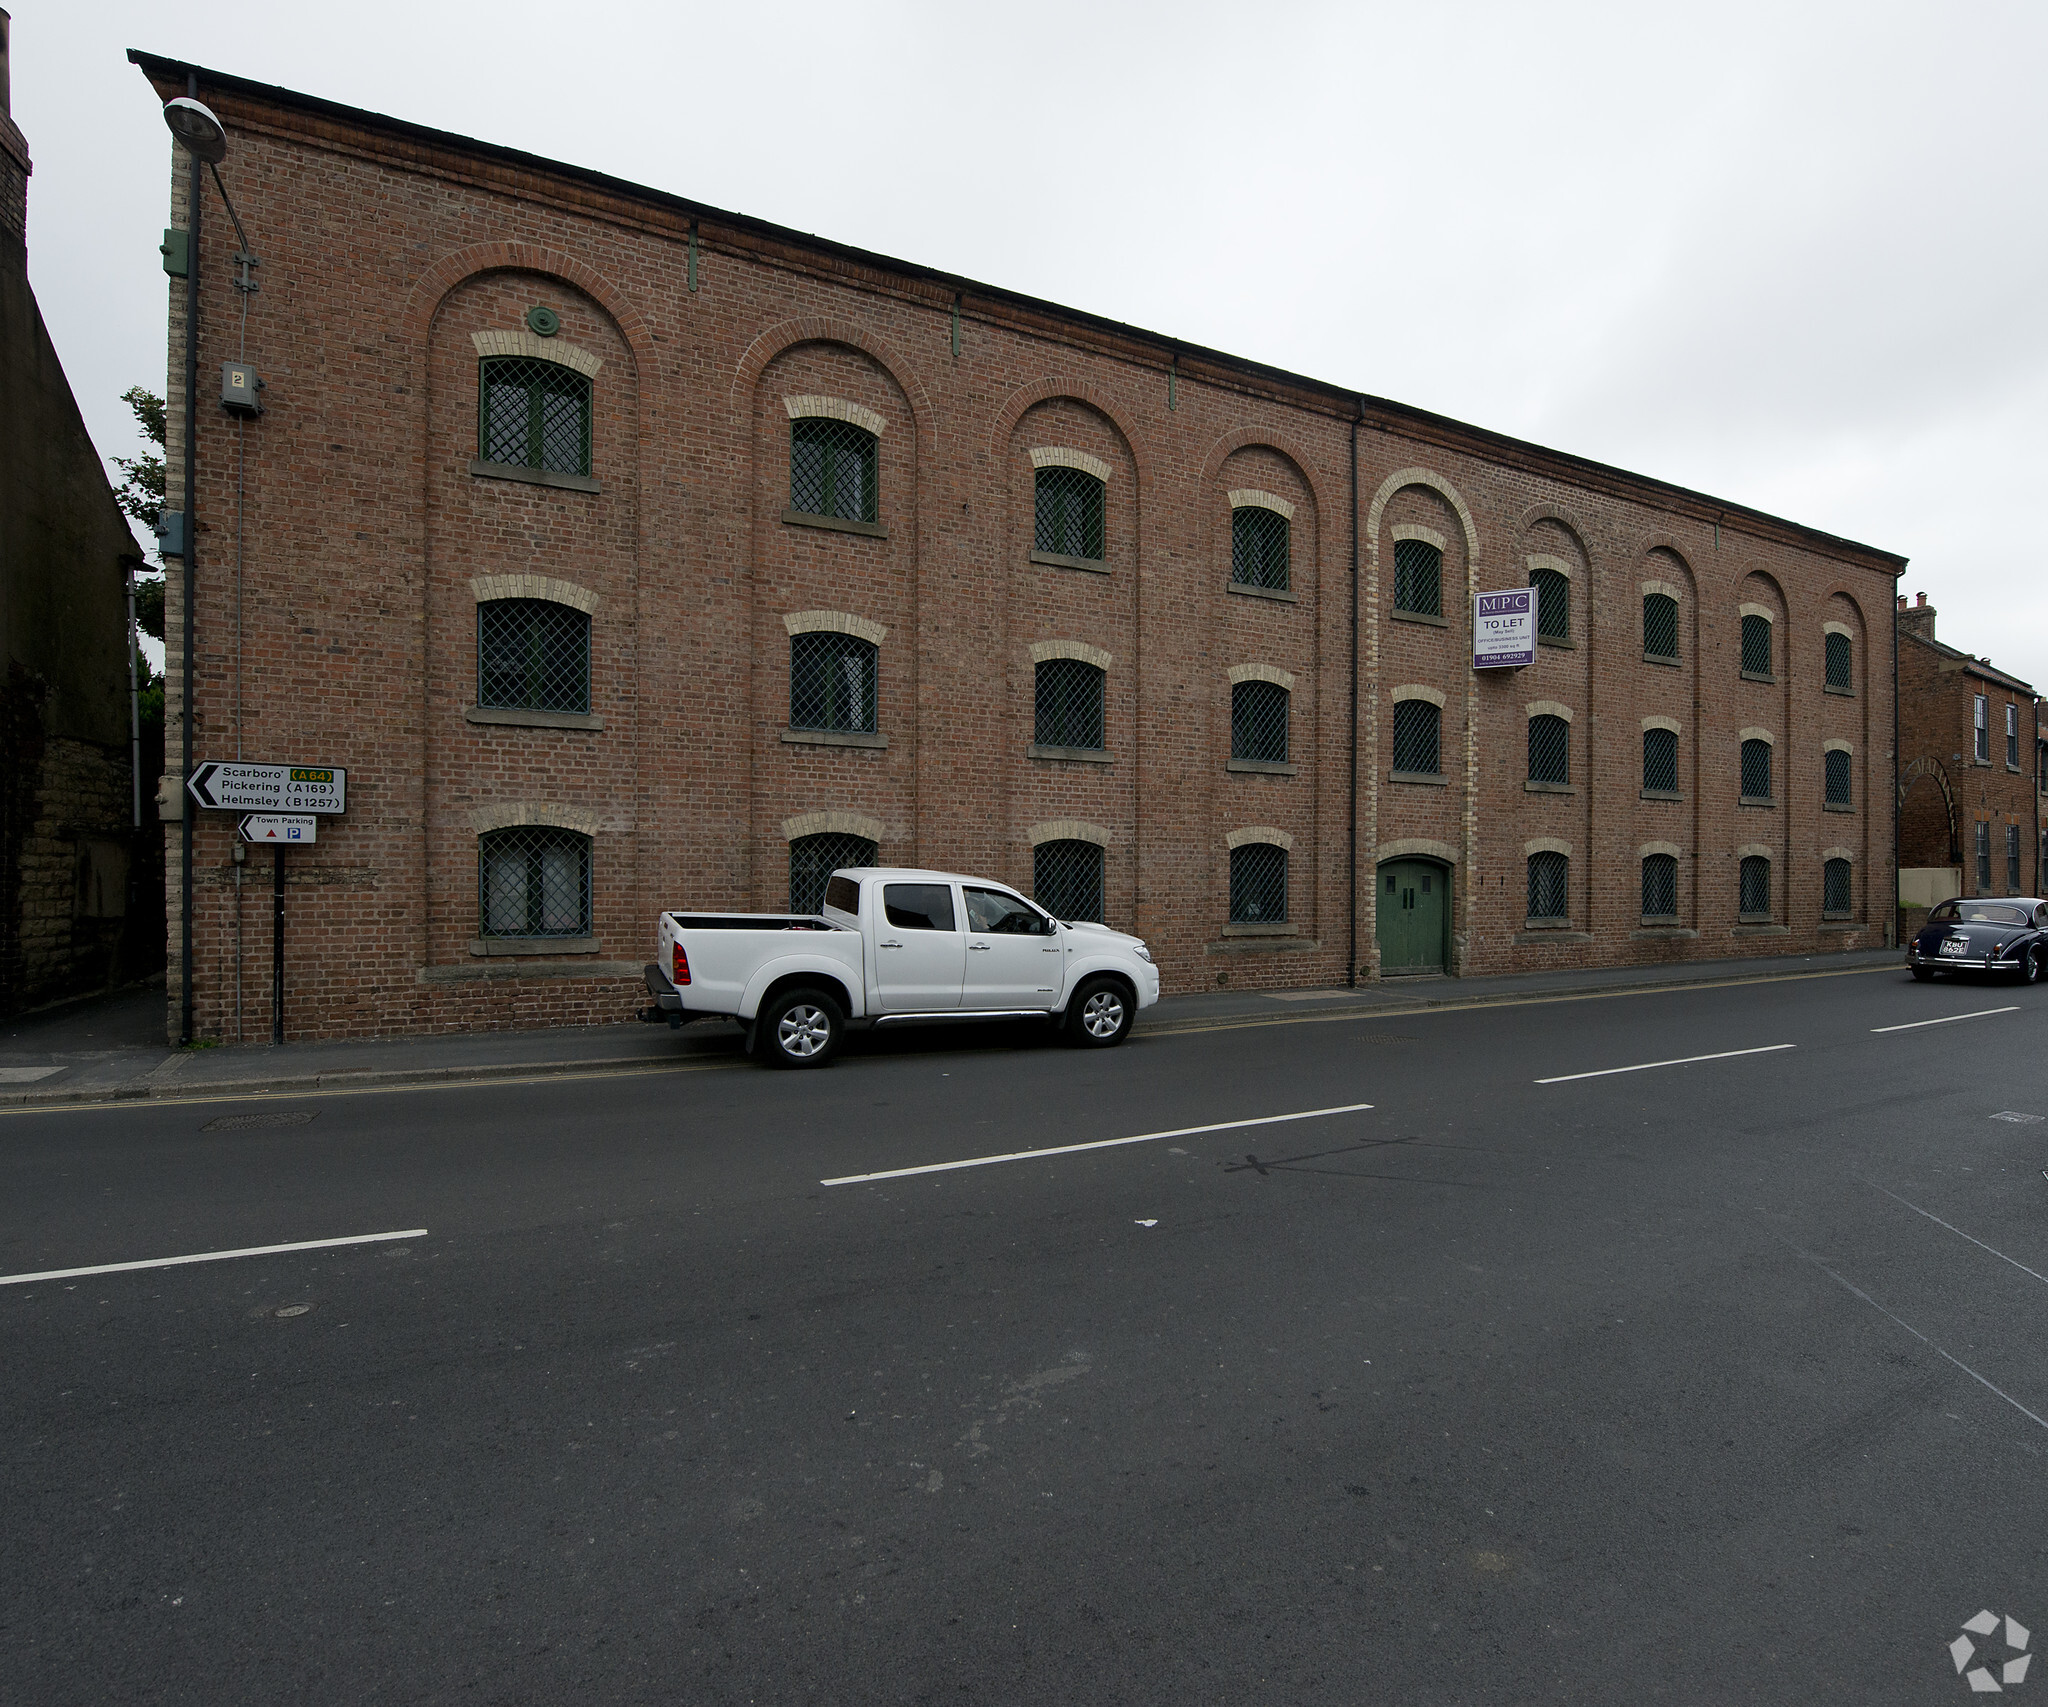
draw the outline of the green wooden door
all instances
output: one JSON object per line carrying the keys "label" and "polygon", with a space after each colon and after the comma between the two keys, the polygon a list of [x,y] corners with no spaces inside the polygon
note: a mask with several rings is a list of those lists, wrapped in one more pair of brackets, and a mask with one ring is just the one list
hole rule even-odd
{"label": "green wooden door", "polygon": [[1444,970],[1449,873],[1447,868],[1428,860],[1398,860],[1380,866],[1375,928],[1384,975]]}

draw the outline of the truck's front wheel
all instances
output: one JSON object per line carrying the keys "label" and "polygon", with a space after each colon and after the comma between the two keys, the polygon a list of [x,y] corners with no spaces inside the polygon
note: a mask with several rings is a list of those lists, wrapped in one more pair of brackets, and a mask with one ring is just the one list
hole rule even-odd
{"label": "truck's front wheel", "polygon": [[1134,1005],[1125,986],[1116,979],[1104,977],[1088,981],[1076,993],[1069,1005],[1067,1017],[1067,1034],[1071,1042],[1082,1047],[1112,1047],[1122,1042],[1128,1033],[1132,1022]]}
{"label": "truck's front wheel", "polygon": [[844,1036],[845,1022],[838,1004],[826,993],[814,988],[795,988],[762,1005],[756,1024],[757,1049],[762,1060],[770,1065],[785,1067],[819,1067],[828,1063],[838,1051]]}

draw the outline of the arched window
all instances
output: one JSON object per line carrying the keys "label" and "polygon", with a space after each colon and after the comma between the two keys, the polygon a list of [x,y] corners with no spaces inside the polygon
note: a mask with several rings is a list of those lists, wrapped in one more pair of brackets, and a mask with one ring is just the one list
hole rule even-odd
{"label": "arched window", "polygon": [[1852,644],[1849,635],[1829,631],[1824,638],[1825,662],[1825,686],[1830,692],[1849,693],[1853,691],[1852,667]]}
{"label": "arched window", "polygon": [[1098,563],[1105,558],[1105,482],[1079,469],[1066,466],[1044,466],[1035,471],[1035,551]]}
{"label": "arched window", "polygon": [[571,367],[523,356],[482,358],[479,368],[479,459],[485,462],[584,476],[591,472],[591,380]]}
{"label": "arched window", "polygon": [[1741,647],[1740,670],[1745,678],[1769,681],[1774,679],[1773,664],[1773,625],[1770,617],[1746,612],[1741,618]]}
{"label": "arched window", "polygon": [[1271,591],[1287,591],[1290,584],[1290,523],[1284,515],[1262,506],[1242,505],[1232,510],[1232,583]]}
{"label": "arched window", "polygon": [[1571,634],[1571,582],[1567,576],[1555,569],[1537,568],[1532,579],[1536,603],[1536,627],[1539,640],[1569,642]]}
{"label": "arched window", "polygon": [[791,421],[791,510],[797,513],[873,524],[878,523],[878,441],[875,435],[846,421],[828,417],[803,417]]}
{"label": "arched window", "polygon": [[1670,730],[1651,728],[1643,731],[1642,791],[1647,795],[1676,795],[1679,790],[1678,782],[1677,733]]}
{"label": "arched window", "polygon": [[1760,855],[1751,855],[1741,858],[1739,870],[1739,918],[1741,922],[1769,922],[1772,915],[1771,882],[1771,866],[1768,858]]}
{"label": "arched window", "polygon": [[1641,867],[1641,914],[1645,923],[1675,922],[1678,916],[1676,875],[1677,863],[1673,856],[1659,853],[1644,856]]}
{"label": "arched window", "polygon": [[1852,913],[1852,866],[1849,860],[1842,858],[1830,858],[1823,865],[1823,918],[1846,918]]}
{"label": "arched window", "polygon": [[580,937],[591,935],[591,886],[592,838],[577,832],[549,826],[520,825],[489,832],[479,837],[479,935],[485,938]]}
{"label": "arched window", "polygon": [[1570,780],[1569,751],[1569,724],[1563,718],[1550,714],[1540,714],[1529,718],[1527,736],[1528,782],[1567,785]]}
{"label": "arched window", "polygon": [[1058,658],[1038,662],[1035,672],[1035,742],[1041,746],[1097,751],[1105,750],[1105,671],[1080,659]]}
{"label": "arched window", "polygon": [[1825,804],[1833,806],[1852,806],[1852,754],[1836,748],[1825,753]]}
{"label": "arched window", "polygon": [[1678,601],[1665,593],[1646,593],[1643,598],[1643,651],[1646,658],[1675,663],[1679,657]]}
{"label": "arched window", "polygon": [[536,599],[499,599],[477,604],[477,703],[480,708],[536,710],[587,714],[590,709],[590,617],[572,606]]}
{"label": "arched window", "polygon": [[789,911],[794,914],[816,914],[822,910],[827,882],[835,869],[875,866],[879,849],[874,841],[850,833],[827,832],[797,838],[789,843]]}
{"label": "arched window", "polygon": [[1276,844],[1263,842],[1246,842],[1230,851],[1230,923],[1284,923],[1287,918],[1287,890],[1288,850]]}
{"label": "arched window", "polygon": [[1288,762],[1290,694],[1284,686],[1261,680],[1245,680],[1232,685],[1232,759],[1270,763]]}
{"label": "arched window", "polygon": [[1402,539],[1395,543],[1395,592],[1394,607],[1396,611],[1433,616],[1442,616],[1442,552],[1435,546],[1419,539]]}
{"label": "arched window", "polygon": [[1542,851],[1529,856],[1527,862],[1527,917],[1530,924],[1563,924],[1569,921],[1568,887],[1569,860],[1565,854],[1555,851]]}
{"label": "arched window", "polygon": [[1440,744],[1441,712],[1435,704],[1423,699],[1405,699],[1394,703],[1393,770],[1396,774],[1441,775]]}
{"label": "arched window", "polygon": [[1772,799],[1772,744],[1766,740],[1753,738],[1743,741],[1741,748],[1741,800],[1750,803],[1769,803]]}
{"label": "arched window", "polygon": [[877,730],[877,647],[854,635],[828,631],[801,632],[791,637],[790,725],[792,729],[871,733]]}
{"label": "arched window", "polygon": [[1092,840],[1064,839],[1038,843],[1033,853],[1033,898],[1048,912],[1065,921],[1105,922],[1104,883],[1104,849]]}

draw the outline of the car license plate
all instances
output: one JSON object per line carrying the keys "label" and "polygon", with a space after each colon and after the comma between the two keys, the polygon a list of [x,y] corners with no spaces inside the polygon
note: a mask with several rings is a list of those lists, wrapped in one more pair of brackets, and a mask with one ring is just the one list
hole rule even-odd
{"label": "car license plate", "polygon": [[1944,956],[1963,957],[1969,955],[1969,945],[1966,939],[1950,938],[1941,943],[1939,952]]}

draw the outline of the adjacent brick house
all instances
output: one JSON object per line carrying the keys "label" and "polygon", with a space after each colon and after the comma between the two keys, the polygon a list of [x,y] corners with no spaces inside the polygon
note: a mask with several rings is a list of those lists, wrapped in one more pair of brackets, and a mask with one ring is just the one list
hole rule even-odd
{"label": "adjacent brick house", "polygon": [[[246,429],[247,608],[237,671],[220,546],[236,531],[234,441],[214,411],[199,429],[198,753],[348,764],[351,810],[294,869],[293,1035],[610,1019],[629,1012],[653,914],[663,905],[773,909],[809,902],[831,864],[876,860],[979,870],[1148,937],[1169,989],[1322,985],[1411,971],[1478,972],[1880,943],[1893,917],[1890,603],[1902,559],[1738,506],[1380,400],[580,170],[140,54],[160,98],[197,90],[231,131],[227,177],[265,268],[247,332],[269,411]],[[267,1000],[267,959],[237,959],[226,820],[196,833],[198,1031]],[[1470,668],[1474,594],[1535,585],[1543,644],[1527,669]],[[204,269],[204,375],[229,352],[226,266]],[[182,305],[173,301],[171,381],[182,379]],[[1847,810],[1822,797],[1843,772]]]}
{"label": "adjacent brick house", "polygon": [[2041,894],[2043,848],[2041,783],[2048,770],[2043,751],[2040,704],[2030,684],[1936,638],[1936,610],[1921,592],[1911,606],[1900,596],[1896,616],[1899,634],[1899,845],[1901,932],[1916,929],[1931,905],[1952,895]]}

